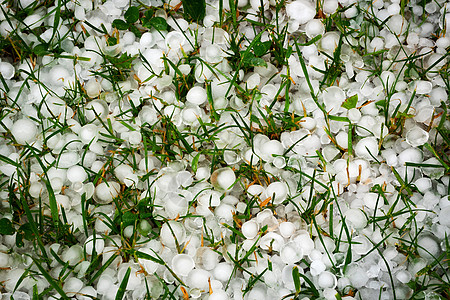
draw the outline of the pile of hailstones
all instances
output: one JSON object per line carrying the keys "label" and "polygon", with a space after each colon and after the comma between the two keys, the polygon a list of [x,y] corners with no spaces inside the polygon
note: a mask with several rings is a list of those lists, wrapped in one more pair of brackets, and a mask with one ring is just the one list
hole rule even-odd
{"label": "pile of hailstones", "polygon": [[[427,3],[424,10],[416,0],[407,1],[405,18],[401,15],[399,1],[364,2],[327,0],[323,2],[323,14],[330,15],[339,7],[352,6],[341,14],[355,30],[367,25],[357,9],[370,9],[373,18],[387,21],[382,29],[371,25],[367,38],[358,41],[352,34],[344,39],[340,58],[346,68],[337,85],[318,91],[323,74],[310,67],[324,68],[326,55],[332,55],[339,40],[339,31],[325,32],[323,22],[316,18],[315,4],[305,0],[290,1],[278,16],[279,27],[287,26],[289,34],[304,33],[310,39],[320,34],[322,38],[312,45],[300,47],[312,86],[329,115],[347,117],[356,129],[353,145],[354,156],[342,155],[349,143],[348,123],[331,120],[328,126],[337,144],[331,143],[324,129],[327,125],[323,114],[311,97],[308,85],[296,52],[288,58],[292,81],[289,111],[300,115],[307,114],[298,130],[282,132],[279,141],[257,133],[249,147],[239,127],[250,124],[250,111],[264,122],[257,110],[271,104],[279,89],[286,67],[277,70],[266,55],[267,66],[258,66],[246,74],[241,70],[236,74],[242,88],[260,90],[259,100],[244,104],[228,81],[236,75],[225,58],[230,35],[213,25],[219,18],[219,1],[209,1],[203,25],[189,23],[181,18],[168,17],[161,8],[155,14],[168,20],[169,32],[146,31],[139,39],[132,32],[121,31],[118,45],[108,46],[103,36],[83,22],[112,31],[112,20],[123,17],[129,0],[89,1],[68,1],[66,8],[73,11],[78,23],[61,45],[66,55],[90,58],[73,63],[72,59],[43,56],[35,66],[27,60],[14,65],[5,58],[0,62],[0,71],[8,87],[7,104],[2,110],[0,153],[19,164],[23,145],[31,145],[38,153],[46,147],[51,150],[38,161],[32,157],[29,192],[37,203],[40,197],[47,208],[50,199],[43,178],[48,178],[59,206],[64,208],[66,217],[80,243],[70,247],[56,243],[44,247],[55,252],[70,268],[53,259],[48,271],[54,279],[63,278],[62,288],[68,297],[114,299],[128,268],[131,272],[125,294],[134,299],[142,299],[148,292],[157,299],[167,288],[181,298],[185,292],[193,299],[279,299],[295,291],[292,271],[295,266],[311,281],[324,299],[334,299],[338,291],[346,299],[379,299],[407,299],[412,290],[405,284],[421,276],[418,272],[442,253],[444,236],[450,233],[450,203],[447,196],[449,179],[442,168],[405,166],[407,162],[439,166],[439,161],[421,146],[430,141],[441,140],[435,128],[440,121],[441,101],[449,102],[444,80],[436,73],[447,61],[446,55],[450,42],[449,7],[441,0]],[[113,217],[116,209],[113,200],[123,188],[136,189],[143,198],[151,196],[155,208],[153,217],[163,222],[159,237],[150,241],[142,234],[137,237],[137,251],[163,259],[166,266],[144,258],[123,261],[120,254],[90,286],[85,277],[93,251],[102,255],[102,264],[121,251],[123,237],[111,234],[105,216]],[[201,147],[191,132],[199,131],[200,121],[212,123],[205,85],[207,79],[211,84],[213,104],[220,117],[215,126],[222,126],[213,147],[235,150],[223,152],[226,165],[210,174],[210,156],[200,155],[195,173],[190,167],[198,152],[187,154],[174,146],[178,159],[162,165],[156,156],[144,151],[141,128],[162,128],[161,118],[168,118],[194,147]],[[6,296],[13,295],[15,299],[30,299],[35,285],[39,293],[51,286],[23,249],[15,247],[15,236],[3,236],[1,240],[0,281]],[[112,83],[92,74],[101,68],[101,53],[114,56],[124,53],[135,56],[130,77],[118,85],[125,97],[114,91]],[[7,38],[12,26],[35,28],[44,24],[50,28],[39,37],[50,44],[53,36],[54,7],[38,9],[21,24],[8,21],[0,14],[0,34]],[[334,216],[316,214],[314,223],[332,236],[319,235],[315,226],[306,223],[298,214],[308,208],[310,196],[328,191],[334,196]],[[384,116],[374,103],[386,97],[386,89],[396,89],[390,100],[388,115],[396,110],[414,116],[405,120],[402,136],[389,135]],[[186,75],[194,71],[196,82],[184,99],[176,99],[172,81],[175,71],[164,72],[163,53]],[[233,225],[233,215],[245,213],[248,200],[255,197],[263,201],[270,197],[275,209],[251,208],[252,217],[241,225],[242,238],[235,243],[231,242],[232,231],[223,224]],[[381,77],[372,77],[361,56],[350,49],[359,43],[370,52],[387,50]],[[87,122],[80,124],[78,116],[61,98],[72,90],[76,79],[82,83],[89,99],[82,110]],[[235,174],[243,163],[262,169],[277,178],[267,185],[251,184]],[[114,155],[114,176],[108,177],[95,187],[87,175],[101,172],[108,155],[133,147],[135,156]],[[427,80],[404,78],[402,60],[415,51],[417,62],[429,70]],[[267,19],[276,22],[270,0],[241,0],[238,7],[246,7],[249,21],[256,15],[262,2]],[[84,235],[80,201],[83,193],[90,202],[89,213],[95,217],[95,228],[89,228],[90,236]],[[407,257],[396,249],[400,239],[413,239],[419,229],[417,257]],[[399,201],[398,180],[391,168],[396,170],[401,179],[416,186],[409,203]],[[2,160],[0,168],[4,180],[21,183],[15,167]],[[115,136],[124,142],[114,150],[101,134],[109,134],[99,119],[110,122]],[[371,218],[387,215],[392,205],[396,221],[386,228],[368,223]],[[194,64],[183,64],[183,53],[191,53],[197,39],[201,60]],[[242,21],[240,28],[247,39],[243,43],[243,50],[255,36],[250,22]],[[357,108],[347,109],[341,106],[345,99],[356,94],[358,98]],[[70,20],[62,20],[57,30],[61,36],[69,32]],[[282,100],[272,106],[273,114],[281,113],[286,105]],[[385,202],[371,189],[377,185],[384,187]],[[153,229],[147,220],[138,223],[141,233]],[[136,230],[131,225],[123,230],[124,238],[131,238]],[[21,36],[27,43],[38,42],[35,36],[22,32]],[[2,191],[3,210],[9,208],[7,191]],[[130,113],[132,106],[137,107],[144,102],[137,118]],[[154,131],[154,143],[163,145],[163,136]],[[68,130],[55,133],[57,123],[69,125]],[[316,151],[321,153],[326,164],[319,169]],[[352,241],[350,263],[344,261],[348,252],[348,238]],[[423,24],[415,23],[424,13],[428,16]],[[261,41],[270,40],[269,32],[263,32]],[[443,33],[436,39],[429,39],[435,31]],[[24,8],[34,1],[19,0]],[[142,176],[153,170],[154,174],[143,181]],[[4,13],[15,13],[2,3]],[[49,298],[59,299],[58,293],[54,290]],[[324,204],[322,199],[312,210],[317,210]],[[400,238],[399,228],[409,228]],[[345,238],[344,222],[351,236]],[[235,268],[236,261],[243,261],[242,268]],[[137,162],[137,170],[130,167],[133,160]],[[179,279],[184,283],[183,289],[177,288]],[[187,213],[201,217],[183,218]],[[41,81],[30,80],[30,73]],[[154,5],[163,5],[158,1],[149,1]],[[85,46],[74,46],[75,40]],[[413,216],[414,226],[407,222]],[[310,285],[302,278],[303,287]],[[90,36],[79,34],[87,30]],[[139,86],[134,75],[142,81]]]}

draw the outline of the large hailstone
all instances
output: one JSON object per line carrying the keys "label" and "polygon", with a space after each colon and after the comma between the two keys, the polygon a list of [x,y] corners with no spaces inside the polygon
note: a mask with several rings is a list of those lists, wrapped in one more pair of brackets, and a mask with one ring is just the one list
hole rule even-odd
{"label": "large hailstone", "polygon": [[37,128],[36,124],[32,121],[28,119],[18,119],[13,125],[11,129],[11,132],[15,139],[18,144],[22,144],[23,145],[27,144],[31,144],[35,139],[37,132]]}
{"label": "large hailstone", "polygon": [[300,25],[306,23],[314,18],[316,14],[316,10],[314,6],[310,1],[302,0],[298,0],[290,3],[286,5],[286,12],[289,17],[299,22]]}

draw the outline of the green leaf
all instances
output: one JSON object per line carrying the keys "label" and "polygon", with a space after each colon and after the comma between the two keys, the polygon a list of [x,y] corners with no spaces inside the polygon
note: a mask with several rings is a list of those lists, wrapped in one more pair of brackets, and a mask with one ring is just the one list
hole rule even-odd
{"label": "green leaf", "polygon": [[126,227],[130,225],[134,225],[134,224],[137,219],[137,215],[129,211],[127,211],[122,215],[122,219],[123,227]]}
{"label": "green leaf", "polygon": [[124,53],[119,57],[115,57],[106,55],[106,57],[110,63],[114,65],[117,68],[121,70],[126,69],[130,69],[132,65],[133,57],[125,53]]}
{"label": "green leaf", "polygon": [[204,0],[182,0],[183,7],[185,15],[186,18],[186,16],[193,20],[197,22],[201,21],[205,17],[206,9],[206,1]]}
{"label": "green leaf", "polygon": [[149,21],[144,23],[143,26],[149,28],[155,28],[156,30],[163,31],[168,29],[168,25],[165,19],[161,17],[154,17],[149,20]]}
{"label": "green leaf", "polygon": [[292,274],[295,288],[296,294],[299,294],[301,290],[300,275],[299,271],[297,266],[295,266],[292,270]]}
{"label": "green leaf", "polygon": [[253,57],[252,59],[251,57],[250,64],[252,66],[262,66],[266,67],[267,65],[267,63],[261,58],[257,57]]}
{"label": "green leaf", "polygon": [[9,219],[5,218],[1,218],[3,219],[0,219],[0,234],[3,235],[12,235],[15,233],[15,229],[12,223]]}
{"label": "green leaf", "polygon": [[139,18],[139,10],[137,7],[133,6],[132,6],[128,8],[124,15],[124,17],[127,23],[132,24],[136,22]]}
{"label": "green leaf", "polygon": [[343,107],[349,110],[356,107],[358,100],[358,95],[356,94],[352,96],[351,96],[344,101],[342,105],[342,107]]}
{"label": "green leaf", "polygon": [[124,21],[120,19],[115,19],[114,21],[113,19],[112,25],[113,27],[118,29],[119,30],[125,30],[129,28],[129,24]]}
{"label": "green leaf", "polygon": [[192,161],[191,166],[193,172],[196,173],[198,165],[198,163],[201,153],[198,153],[194,158]]}
{"label": "green leaf", "polygon": [[131,269],[129,266],[120,285],[115,298],[117,300],[122,300],[124,296],[128,282],[131,273]]}
{"label": "green leaf", "polygon": [[134,33],[136,37],[140,38],[142,36],[142,32],[134,25],[131,25],[129,29],[130,31]]}
{"label": "green leaf", "polygon": [[253,49],[255,56],[259,57],[264,55],[267,53],[271,46],[271,41],[268,41],[264,42],[258,41],[253,47]]}
{"label": "green leaf", "polygon": [[51,52],[48,51],[49,45],[47,43],[43,43],[43,44],[36,45],[33,49],[33,53],[37,55],[38,56],[43,56]]}

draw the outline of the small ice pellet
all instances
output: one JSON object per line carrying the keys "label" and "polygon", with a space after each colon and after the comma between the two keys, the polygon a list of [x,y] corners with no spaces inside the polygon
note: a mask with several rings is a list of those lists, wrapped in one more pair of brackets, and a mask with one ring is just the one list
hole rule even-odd
{"label": "small ice pellet", "polygon": [[289,17],[299,22],[300,25],[304,24],[313,19],[316,14],[316,10],[314,6],[313,6],[311,2],[304,0],[298,0],[290,3],[286,5],[286,12]]}
{"label": "small ice pellet", "polygon": [[244,223],[241,228],[242,232],[242,233],[247,239],[251,239],[255,238],[258,233],[259,229],[259,227],[258,223],[253,220],[251,220]]}
{"label": "small ice pellet", "polygon": [[373,137],[367,137],[362,139],[357,143],[355,147],[355,151],[356,155],[362,158],[364,158],[368,160],[374,160],[374,158],[372,158],[377,156],[379,152],[377,139]]}
{"label": "small ice pellet", "polygon": [[18,119],[13,125],[11,129],[11,133],[14,137],[17,143],[22,144],[20,145],[30,144],[34,141],[37,133],[38,128],[34,122],[28,119]]}
{"label": "small ice pellet", "polygon": [[[95,247],[95,252],[98,254],[102,253],[105,245],[104,239],[99,235],[92,235],[87,238],[87,239],[84,246],[85,246],[85,250],[88,255],[92,255],[94,251],[94,245]],[[95,238],[95,242],[94,244],[94,240]]]}
{"label": "small ice pellet", "polygon": [[236,180],[236,176],[234,172],[231,168],[227,167],[223,168],[222,168],[215,170],[211,176],[211,182],[215,187],[223,190],[227,190],[231,188],[234,184]]}
{"label": "small ice pellet", "polygon": [[325,31],[325,27],[323,23],[320,19],[312,19],[307,23],[305,27],[306,35],[310,38],[312,38],[318,35],[323,35]]}
{"label": "small ice pellet", "polygon": [[406,139],[407,143],[414,147],[416,147],[420,146],[424,144],[428,141],[429,135],[429,133],[421,128],[417,126],[415,126],[406,133]]}
{"label": "small ice pellet", "polygon": [[272,197],[272,200],[274,204],[280,204],[287,199],[288,189],[286,183],[282,182],[273,182],[268,186],[266,190],[266,194],[268,197]]}
{"label": "small ice pellet", "polygon": [[173,257],[172,261],[172,265],[173,271],[177,274],[181,276],[187,276],[192,269],[194,268],[195,264],[193,259],[190,255],[184,254],[178,254]]}
{"label": "small ice pellet", "polygon": [[207,101],[207,97],[206,90],[203,88],[199,86],[194,86],[194,87],[190,89],[186,96],[186,100],[191,103],[196,105],[200,105]]}
{"label": "small ice pellet", "polygon": [[13,65],[7,62],[3,62],[5,61],[1,62],[0,63],[0,72],[3,77],[8,80],[13,78],[15,74],[15,69]]}
{"label": "small ice pellet", "polygon": [[98,203],[103,204],[107,204],[113,201],[113,199],[119,195],[120,189],[120,185],[119,183],[110,181],[111,182],[103,182],[98,185],[95,189],[95,196],[94,198]]}
{"label": "small ice pellet", "polygon": [[337,279],[335,275],[328,271],[323,271],[319,276],[318,281],[318,285],[322,288],[335,288],[337,284]]}
{"label": "small ice pellet", "polygon": [[64,281],[63,291],[65,292],[68,297],[72,297],[76,295],[82,288],[83,286],[83,282],[79,279],[75,277],[72,277]]}
{"label": "small ice pellet", "polygon": [[430,93],[432,90],[432,83],[429,81],[419,80],[415,82],[415,90],[417,95],[421,95]]}
{"label": "small ice pellet", "polygon": [[91,98],[95,98],[99,96],[102,88],[100,83],[96,80],[95,79],[91,79],[85,86],[85,88],[87,95]]}

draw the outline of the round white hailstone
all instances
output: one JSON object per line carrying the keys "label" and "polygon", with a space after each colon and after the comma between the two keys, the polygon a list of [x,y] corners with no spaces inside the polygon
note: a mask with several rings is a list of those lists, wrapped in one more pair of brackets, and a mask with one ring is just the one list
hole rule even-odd
{"label": "round white hailstone", "polygon": [[94,198],[98,204],[107,204],[112,202],[114,198],[118,196],[121,188],[119,183],[110,181],[111,182],[103,182],[98,185],[95,189]]}
{"label": "round white hailstone", "polygon": [[346,149],[348,148],[348,144],[349,140],[348,137],[348,133],[343,131],[340,131],[335,137],[337,143],[339,147],[344,148],[342,149]]}
{"label": "round white hailstone", "polygon": [[316,14],[316,10],[312,3],[308,1],[302,0],[298,0],[290,3],[286,5],[286,12],[289,17],[299,22],[300,25],[306,23],[314,18]]}
{"label": "round white hailstone", "polygon": [[77,299],[80,300],[89,300],[97,298],[97,292],[95,288],[91,286],[85,286],[80,290],[76,296]]}
{"label": "round white hailstone", "polygon": [[[95,247],[95,252],[98,254],[102,253],[103,250],[105,245],[104,239],[99,235],[92,235],[87,238],[87,239],[84,246],[85,246],[86,253],[91,256],[94,250],[94,245]],[[95,240],[95,245],[94,242],[94,238]]]}
{"label": "round white hailstone", "polygon": [[151,32],[145,32],[141,37],[139,42],[141,46],[146,47],[150,47],[154,45],[154,40],[153,36]]}
{"label": "round white hailstone", "polygon": [[431,189],[432,185],[431,179],[430,178],[422,177],[424,178],[420,178],[415,181],[414,184],[421,193],[424,193],[430,189]]}
{"label": "round white hailstone", "polygon": [[245,152],[244,157],[244,161],[248,164],[253,165],[253,166],[258,164],[260,160],[258,156],[251,150],[253,149],[249,149]]}
{"label": "round white hailstone", "polygon": [[63,291],[67,294],[68,297],[72,297],[81,290],[83,286],[83,282],[80,279],[73,277],[70,278],[64,281]]}
{"label": "round white hailstone", "polygon": [[305,234],[300,234],[294,238],[294,240],[300,247],[303,251],[304,256],[305,255],[309,255],[315,247],[314,241],[311,239],[309,235]]}
{"label": "round white hailstone", "polygon": [[114,280],[111,275],[103,273],[100,277],[97,284],[97,292],[102,295],[106,294],[113,284]]}
{"label": "round white hailstone", "polygon": [[387,24],[389,28],[394,34],[399,35],[403,34],[406,30],[408,26],[407,27],[406,20],[400,15],[394,15],[388,20]]}
{"label": "round white hailstone", "polygon": [[310,131],[314,130],[316,128],[317,122],[316,120],[310,117],[305,117],[300,120],[300,125],[304,128]]}
{"label": "round white hailstone", "polygon": [[377,139],[374,137],[365,137],[358,142],[355,147],[355,152],[357,156],[366,159],[370,161],[375,159],[374,158],[372,158],[377,156],[379,152],[378,143]]}
{"label": "round white hailstone", "polygon": [[87,174],[84,168],[78,165],[73,165],[75,166],[71,166],[67,171],[67,179],[71,182],[73,183],[78,182],[84,182],[87,178]]}
{"label": "round white hailstone", "polygon": [[383,84],[383,88],[384,87],[388,89],[392,89],[391,88],[396,80],[396,78],[395,74],[389,71],[383,71],[380,76],[380,78]]}
{"label": "round white hailstone", "polygon": [[366,193],[363,199],[364,205],[367,207],[371,209],[375,209],[377,206],[379,207],[383,204],[382,199],[377,193]]}
{"label": "round white hailstone", "polygon": [[224,290],[220,289],[218,290],[213,290],[213,292],[208,298],[208,300],[226,300],[230,299],[228,295]]}
{"label": "round white hailstone", "polygon": [[187,125],[191,125],[195,123],[201,115],[199,111],[196,108],[192,107],[184,107],[182,111],[182,118],[186,126]]}
{"label": "round white hailstone", "polygon": [[10,267],[9,260],[9,255],[5,253],[1,252],[0,253],[0,268],[5,268]]}
{"label": "round white hailstone", "polygon": [[417,250],[420,256],[426,259],[434,260],[438,257],[441,251],[441,246],[440,248],[439,242],[435,236],[431,234],[424,234],[419,237],[417,242],[418,248]]}
{"label": "round white hailstone", "polygon": [[400,165],[404,165],[406,162],[421,163],[423,160],[423,154],[421,150],[416,148],[410,148],[403,150],[398,156],[398,161]]}
{"label": "round white hailstone", "polygon": [[186,100],[191,103],[196,105],[200,105],[207,101],[207,97],[206,90],[203,88],[199,86],[193,86],[188,92],[186,96]]}
{"label": "round white hailstone", "polygon": [[209,282],[211,277],[211,273],[205,270],[201,269],[193,269],[193,270],[189,272],[187,279],[188,286],[192,288],[197,288],[201,290],[208,290],[209,288]]}
{"label": "round white hailstone", "polygon": [[125,164],[121,164],[115,168],[114,171],[115,176],[123,183],[126,178],[133,174],[133,168],[130,166]]}
{"label": "round white hailstone", "polygon": [[415,82],[414,88],[415,90],[417,95],[422,95],[430,93],[432,90],[432,83],[429,81],[419,80]]}
{"label": "round white hailstone", "polygon": [[408,131],[406,135],[406,139],[407,143],[414,147],[416,147],[420,146],[424,144],[428,141],[429,135],[429,133],[418,126],[415,126]]}
{"label": "round white hailstone", "polygon": [[322,149],[322,153],[324,158],[327,162],[331,162],[340,152],[334,145],[327,145]]}
{"label": "round white hailstone", "polygon": [[171,248],[175,248],[176,246],[176,242],[180,245],[185,242],[186,236],[186,230],[183,224],[180,223],[176,221],[169,221],[165,223],[164,223],[162,227],[161,226],[160,236],[161,242],[166,246]]}
{"label": "round white hailstone", "polygon": [[61,257],[64,262],[68,262],[70,266],[73,266],[80,262],[83,258],[83,248],[79,245],[75,245],[63,252]]}
{"label": "round white hailstone", "polygon": [[242,233],[247,239],[251,239],[255,238],[258,233],[259,229],[259,224],[254,220],[249,220],[244,223],[241,228],[242,232]]}
{"label": "round white hailstone", "polygon": [[318,281],[318,285],[322,288],[329,288],[334,289],[337,285],[337,279],[335,275],[330,272],[326,271],[323,271],[319,276]]}
{"label": "round white hailstone", "polygon": [[265,192],[267,196],[268,197],[272,197],[272,200],[275,205],[280,204],[284,201],[285,201],[287,197],[288,189],[287,184],[283,182],[273,182],[267,187]]}
{"label": "round white hailstone", "polygon": [[367,219],[363,212],[361,210],[357,209],[350,209],[345,212],[346,221],[348,221],[352,224],[355,229],[362,229],[366,227],[367,223]]}
{"label": "round white hailstone", "polygon": [[361,118],[361,112],[357,108],[353,108],[349,110],[348,111],[348,117],[352,123],[357,123]]}
{"label": "round white hailstone", "polygon": [[86,104],[85,109],[85,115],[88,121],[92,121],[96,119],[97,117],[101,119],[105,119],[107,116],[109,112],[108,107],[106,102],[102,100],[94,100]]}
{"label": "round white hailstone", "polygon": [[236,176],[234,172],[231,168],[227,167],[226,167],[215,170],[211,176],[211,182],[213,185],[215,187],[222,190],[227,190],[231,188],[234,184],[236,180]]}
{"label": "round white hailstone", "polygon": [[281,248],[285,243],[285,242],[282,236],[274,232],[270,232],[264,236],[260,239],[259,244],[260,248],[264,250],[271,250],[279,252]]}
{"label": "round white hailstone", "polygon": [[88,143],[94,142],[98,139],[99,129],[96,125],[92,124],[87,124],[80,128],[79,136],[80,140],[85,144],[90,144]]}
{"label": "round white hailstone", "polygon": [[69,168],[75,165],[79,162],[81,158],[78,153],[79,152],[71,151],[63,151],[65,152],[59,154],[59,156],[57,166],[58,168],[62,168],[64,169]]}
{"label": "round white hailstone", "polygon": [[292,236],[295,232],[296,228],[294,224],[294,223],[287,221],[285,222],[280,223],[279,228],[280,233],[284,238],[288,238]]}
{"label": "round white hailstone", "polygon": [[371,248],[371,244],[367,238],[363,236],[358,236],[352,239],[352,249],[355,253],[359,255],[363,255],[367,253]]}
{"label": "round white hailstone", "polygon": [[214,251],[209,248],[205,247],[201,247],[197,249],[196,255],[197,263],[201,265],[203,270],[207,270],[209,271],[214,269],[217,265],[219,261],[219,255]]}
{"label": "round white hailstone", "polygon": [[429,99],[432,105],[439,105],[442,101],[446,101],[446,100],[448,97],[447,91],[444,88],[440,87],[436,87],[431,91]]}
{"label": "round white hailstone", "polygon": [[228,204],[222,203],[217,207],[215,208],[214,212],[215,216],[219,218],[220,219],[224,219],[230,221],[234,220],[233,219],[233,216],[236,211],[236,207]]}
{"label": "round white hailstone", "polygon": [[439,223],[444,226],[450,227],[450,205],[441,209],[439,213]]}
{"label": "round white hailstone", "polygon": [[339,110],[346,97],[344,92],[341,88],[334,86],[328,88],[323,91],[323,101],[325,105],[325,107],[328,113],[332,114],[336,114]]}
{"label": "round white hailstone", "polygon": [[15,139],[18,144],[23,144],[21,145],[29,144],[35,141],[36,134],[38,129],[35,123],[32,121],[28,119],[18,119],[13,125],[11,129],[11,132]]}
{"label": "round white hailstone", "polygon": [[195,177],[198,180],[207,180],[211,177],[210,168],[204,167],[199,167],[196,172]]}
{"label": "round white hailstone", "polygon": [[0,62],[0,72],[5,79],[9,79],[8,80],[13,78],[15,74],[15,69],[13,65],[7,62]]}
{"label": "round white hailstone", "polygon": [[291,241],[281,246],[280,255],[281,260],[286,264],[293,264],[301,260],[303,256],[303,252],[301,248],[295,243]]}
{"label": "round white hailstone", "polygon": [[208,45],[205,50],[205,59],[207,62],[214,63],[219,63],[222,59],[222,50],[219,46],[215,44],[210,44],[212,45]]}
{"label": "round white hailstone", "polygon": [[325,0],[323,3],[323,11],[324,13],[329,15],[335,13],[338,7],[338,1],[336,0]]}
{"label": "round white hailstone", "polygon": [[71,206],[71,202],[69,197],[65,195],[63,195],[57,194],[59,195],[55,195],[56,201],[58,205],[58,207],[60,206],[64,208],[66,211],[70,210]]}
{"label": "round white hailstone", "polygon": [[251,90],[255,88],[260,84],[261,80],[261,76],[257,73],[253,73],[253,74],[249,76],[246,82],[247,86],[247,88]]}
{"label": "round white hailstone", "polygon": [[[285,287],[289,289],[293,289],[295,287],[292,273],[293,273],[293,268],[296,266],[292,264],[284,266],[281,272],[281,279],[285,286]],[[302,274],[304,272],[302,268],[298,268],[299,273]],[[279,277],[279,272],[277,272],[278,274]],[[300,280],[303,281],[303,279]]]}
{"label": "round white hailstone", "polygon": [[195,264],[193,259],[190,255],[184,254],[178,254],[173,257],[172,262],[172,268],[175,273],[180,276],[187,276],[192,269],[194,268]]}
{"label": "round white hailstone", "polygon": [[264,155],[265,153],[265,157],[263,157],[269,161],[272,161],[274,156],[282,155],[284,151],[284,148],[280,141],[274,140],[270,140],[263,144],[262,149],[261,149]]}
{"label": "round white hailstone", "polygon": [[87,95],[91,98],[95,98],[99,96],[102,88],[100,83],[96,80],[95,79],[91,79],[86,83],[85,88]]}
{"label": "round white hailstone", "polygon": [[360,288],[366,285],[369,279],[367,272],[367,270],[363,269],[363,268],[356,265],[351,265],[351,266],[347,268],[346,276],[347,276],[350,281],[352,286],[356,288]]}
{"label": "round white hailstone", "polygon": [[410,281],[412,277],[411,273],[405,270],[401,270],[396,274],[396,278],[401,282],[405,284],[409,282]]}
{"label": "round white hailstone", "polygon": [[233,272],[233,267],[230,263],[226,262],[222,262],[218,264],[217,265],[213,271],[214,278],[223,282],[224,282],[228,281],[231,276]]}
{"label": "round white hailstone", "polygon": [[185,44],[186,40],[186,39],[182,33],[178,31],[172,31],[168,33],[165,38],[165,42],[168,48],[177,49],[179,49]]}
{"label": "round white hailstone", "polygon": [[310,269],[311,275],[316,276],[320,274],[326,270],[326,265],[321,261],[323,260],[314,260],[311,262]]}
{"label": "round white hailstone", "polygon": [[324,34],[322,38],[319,43],[319,48],[329,54],[333,54],[339,43],[339,39],[340,35],[338,32],[331,31]]}

